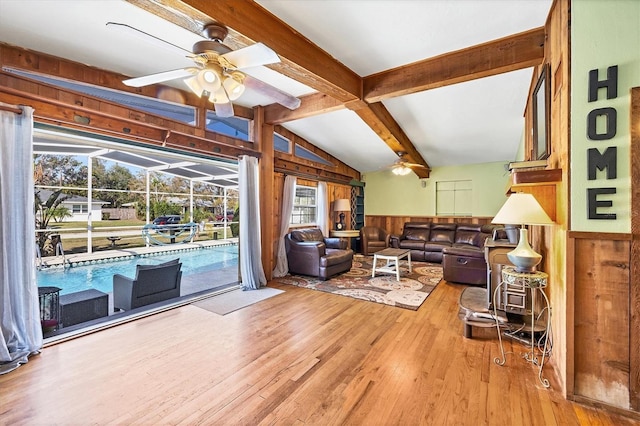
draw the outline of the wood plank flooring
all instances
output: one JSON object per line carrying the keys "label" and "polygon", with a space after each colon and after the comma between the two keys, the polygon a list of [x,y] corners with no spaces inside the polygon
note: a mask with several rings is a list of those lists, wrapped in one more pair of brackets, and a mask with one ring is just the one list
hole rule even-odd
{"label": "wood plank flooring", "polygon": [[551,369],[545,370],[554,388],[548,391],[538,382],[536,369],[521,359],[522,345],[507,343],[508,357],[504,367],[492,363],[499,350],[494,329],[474,329],[474,339],[462,337],[463,326],[457,316],[457,300],[464,286],[442,282],[417,312],[286,285],[269,284],[286,292],[223,317],[189,305],[49,347],[21,368],[0,378],[0,425],[106,424],[267,425],[635,425],[636,421],[602,410],[567,402],[558,391]]}

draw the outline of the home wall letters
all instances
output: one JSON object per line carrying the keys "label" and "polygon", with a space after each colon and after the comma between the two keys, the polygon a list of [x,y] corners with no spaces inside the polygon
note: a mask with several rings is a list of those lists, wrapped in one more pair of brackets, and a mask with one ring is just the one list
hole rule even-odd
{"label": "home wall letters", "polygon": [[[615,108],[608,107],[594,109],[589,112],[587,118],[587,136],[589,140],[599,141],[610,140],[615,137],[617,130],[617,112]],[[617,178],[617,146],[608,146],[603,154],[599,148],[588,148],[587,153],[587,168],[589,181],[598,180],[597,171],[606,172],[606,180]],[[606,99],[613,99],[617,97],[618,75],[618,65],[607,68],[607,79],[598,81],[598,69],[589,70],[588,102],[596,102],[601,89],[606,89]],[[613,207],[613,201],[598,197],[617,193],[617,188],[612,187],[587,188],[588,219],[616,220],[616,213],[607,213],[599,212],[599,208],[608,208]],[[598,122],[604,121],[604,133],[598,127]]]}

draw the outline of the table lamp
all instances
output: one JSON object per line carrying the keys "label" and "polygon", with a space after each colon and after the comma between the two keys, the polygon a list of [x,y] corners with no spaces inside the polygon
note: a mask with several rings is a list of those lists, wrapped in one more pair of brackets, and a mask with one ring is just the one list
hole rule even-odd
{"label": "table lamp", "polygon": [[531,247],[528,240],[528,231],[525,225],[550,225],[555,223],[549,217],[532,194],[524,193],[512,193],[493,219],[491,223],[498,224],[521,225],[520,232],[519,242],[515,249],[507,254],[508,259],[512,262],[518,272],[535,272],[536,266],[540,263],[542,256],[534,251]]}
{"label": "table lamp", "polygon": [[344,211],[350,211],[350,199],[336,199],[334,202],[334,211],[340,212],[339,216],[340,220],[336,224],[336,230],[345,230],[344,216],[345,217]]}

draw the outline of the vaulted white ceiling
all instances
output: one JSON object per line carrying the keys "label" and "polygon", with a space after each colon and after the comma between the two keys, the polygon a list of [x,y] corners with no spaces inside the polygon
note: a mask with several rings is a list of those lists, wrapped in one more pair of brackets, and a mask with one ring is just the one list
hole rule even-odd
{"label": "vaulted white ceiling", "polygon": [[[360,76],[366,76],[423,59],[497,39],[544,25],[553,0],[423,0],[257,0],[258,3]],[[189,66],[193,63],[184,56],[143,39],[119,32],[107,26],[107,22],[125,23],[189,50],[198,36],[124,1],[30,0],[1,0],[0,5],[0,41],[65,58],[134,77]],[[523,114],[533,69],[525,69],[386,100],[384,104],[423,157],[432,167],[513,160],[523,136],[524,123]],[[382,170],[398,157],[353,111],[343,110],[285,123],[286,127],[361,172]],[[296,96],[310,94],[311,89],[269,69],[262,68],[249,71],[254,75]],[[272,102],[259,94],[248,92],[235,103],[249,107]]]}

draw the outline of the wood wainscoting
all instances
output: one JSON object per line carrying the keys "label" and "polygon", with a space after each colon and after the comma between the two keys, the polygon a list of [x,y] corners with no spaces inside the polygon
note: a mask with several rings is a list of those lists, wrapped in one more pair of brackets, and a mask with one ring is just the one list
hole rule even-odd
{"label": "wood wainscoting", "polygon": [[568,289],[569,311],[567,317],[573,319],[573,326],[568,324],[569,341],[573,344],[573,358],[568,358],[568,398],[587,403],[597,400],[611,406],[629,410],[634,403],[629,399],[632,386],[630,373],[633,369],[631,364],[632,352],[637,352],[637,348],[630,350],[631,334],[640,332],[631,328],[630,301],[632,293],[629,256],[631,243],[630,234],[602,234],[586,232],[568,232],[568,260],[573,258],[573,267],[567,272],[574,277],[567,282],[574,284]]}
{"label": "wood wainscoting", "polygon": [[402,234],[404,224],[408,222],[425,222],[448,223],[462,223],[485,224],[490,224],[493,217],[440,216],[398,216],[376,215],[365,215],[365,226],[376,226],[384,229],[393,235],[398,235]]}

